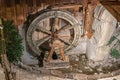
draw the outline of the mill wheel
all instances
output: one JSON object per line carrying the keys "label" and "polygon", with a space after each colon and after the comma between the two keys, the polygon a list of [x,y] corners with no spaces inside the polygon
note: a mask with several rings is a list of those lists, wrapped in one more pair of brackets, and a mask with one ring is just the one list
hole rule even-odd
{"label": "mill wheel", "polygon": [[30,16],[27,21],[29,22],[27,26],[28,26],[26,33],[26,39],[27,43],[30,48],[34,53],[36,55],[40,55],[40,53],[46,51],[50,51],[51,46],[50,46],[55,39],[56,39],[63,43],[64,45],[64,50],[65,52],[68,51],[74,47],[77,46],[78,42],[79,42],[79,38],[81,34],[81,29],[79,23],[74,16],[69,13],[65,11],[55,10],[49,10],[51,11],[47,11],[40,13],[38,16],[38,13],[35,13],[32,19]]}

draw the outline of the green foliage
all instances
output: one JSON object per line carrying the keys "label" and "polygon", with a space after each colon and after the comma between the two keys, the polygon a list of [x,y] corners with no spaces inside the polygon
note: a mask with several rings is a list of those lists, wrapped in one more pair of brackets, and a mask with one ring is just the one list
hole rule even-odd
{"label": "green foliage", "polygon": [[120,58],[120,50],[119,52],[120,49],[116,48],[119,47],[120,47],[120,40],[118,39],[117,38],[118,35],[119,37],[119,34],[117,34],[117,36],[116,36],[112,36],[109,41],[107,45],[113,44],[111,43],[116,40],[116,41],[110,51],[110,55],[116,58]]}
{"label": "green foliage", "polygon": [[117,38],[114,36],[112,36],[109,41],[107,45],[109,45]]}
{"label": "green foliage", "polygon": [[114,58],[119,58],[120,56],[120,52],[116,49],[115,48],[111,49],[111,53],[110,51],[111,56],[116,57]]}
{"label": "green foliage", "polygon": [[[6,47],[6,51],[9,61],[13,63],[18,61],[22,55],[23,48],[22,43],[22,39],[16,28],[17,27],[13,25],[13,21],[6,21],[2,20],[2,25],[4,26],[3,31],[4,31],[4,35]],[[2,49],[1,44],[1,40],[0,43],[0,50],[2,50],[1,47]]]}

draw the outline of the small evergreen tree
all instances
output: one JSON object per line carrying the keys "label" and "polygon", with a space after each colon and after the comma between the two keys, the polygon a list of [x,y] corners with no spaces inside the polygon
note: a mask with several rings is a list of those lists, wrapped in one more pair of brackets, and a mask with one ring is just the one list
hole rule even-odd
{"label": "small evergreen tree", "polygon": [[[13,21],[8,21],[2,20],[2,24],[4,28],[3,27],[5,41],[6,49],[6,53],[9,61],[13,63],[15,62],[19,62],[18,61],[22,55],[23,48],[22,43],[22,39],[19,33],[18,32],[16,27],[13,23]],[[0,40],[0,53],[2,52],[1,49],[2,51],[1,47],[2,49],[1,44],[1,37]]]}

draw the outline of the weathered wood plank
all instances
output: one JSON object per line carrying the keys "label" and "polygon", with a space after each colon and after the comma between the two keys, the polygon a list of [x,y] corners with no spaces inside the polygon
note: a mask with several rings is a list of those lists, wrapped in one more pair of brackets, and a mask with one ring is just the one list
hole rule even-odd
{"label": "weathered wood plank", "polygon": [[82,7],[82,5],[72,4],[68,5],[64,5],[60,6],[54,6],[53,10],[54,9],[72,9]]}
{"label": "weathered wood plank", "polygon": [[[84,28],[87,32],[87,37],[90,38],[91,38],[91,37],[93,33],[92,25],[93,23],[93,16],[95,7],[100,3],[96,0],[91,0],[91,3],[86,3],[89,1],[87,0],[84,1],[84,0],[83,1],[83,9],[84,13],[83,11],[84,19]],[[84,32],[82,36],[84,36],[85,32]]]}
{"label": "weathered wood plank", "polygon": [[48,69],[52,69],[65,68],[69,68],[70,66],[69,59],[67,55],[66,57],[66,61],[58,60],[59,59],[55,60],[52,60],[49,62],[44,61],[44,68]]}
{"label": "weathered wood plank", "polygon": [[110,5],[108,6],[113,5],[120,5],[120,1],[101,1],[100,3],[103,5]]}

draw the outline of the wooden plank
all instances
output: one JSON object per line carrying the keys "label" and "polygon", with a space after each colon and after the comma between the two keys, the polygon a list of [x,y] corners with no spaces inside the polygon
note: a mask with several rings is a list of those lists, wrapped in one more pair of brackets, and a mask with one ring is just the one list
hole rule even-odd
{"label": "wooden plank", "polygon": [[16,6],[16,24],[19,25],[19,21],[18,17],[20,14],[20,7],[21,9],[20,4],[16,4],[15,8]]}
{"label": "wooden plank", "polygon": [[[28,12],[28,7],[25,1],[24,2],[22,8],[23,6],[23,17],[25,18],[27,16]],[[24,18],[24,20],[25,20],[25,19]]]}
{"label": "wooden plank", "polygon": [[12,13],[11,12],[11,7],[7,7],[6,10],[7,13],[6,16],[9,21],[11,18]]}
{"label": "wooden plank", "polygon": [[69,68],[70,66],[69,59],[67,55],[66,57],[66,61],[60,60],[61,59],[57,60],[59,59],[55,60],[52,60],[49,62],[44,61],[43,65],[45,65],[43,67],[47,69],[54,69],[65,68]]}
{"label": "wooden plank", "polygon": [[[92,5],[94,4],[88,4],[86,8],[84,16],[85,16],[84,19],[84,28],[87,32],[87,37],[90,38],[91,38],[91,37],[93,33],[93,32],[92,26],[93,22],[94,17],[93,19],[94,10],[97,4]],[[84,34],[81,36],[84,36],[85,32]]]}
{"label": "wooden plank", "polygon": [[4,0],[1,0],[1,7],[2,5],[1,10],[1,17],[4,18],[6,17],[6,5]]}
{"label": "wooden plank", "polygon": [[14,0],[13,5],[13,10],[14,20],[14,24],[17,25],[17,18],[16,9],[16,5]]}
{"label": "wooden plank", "polygon": [[55,4],[55,0],[49,0],[48,4],[52,6],[56,5]]}
{"label": "wooden plank", "polygon": [[54,9],[72,9],[82,7],[82,5],[71,4],[69,5],[58,6],[54,6],[53,10]]}
{"label": "wooden plank", "polygon": [[2,11],[2,0],[0,0],[0,17],[1,19]]}
{"label": "wooden plank", "polygon": [[103,5],[110,5],[108,6],[113,5],[120,5],[120,1],[101,1],[100,3]]}
{"label": "wooden plank", "polygon": [[14,20],[14,25],[16,22],[16,15],[15,10],[13,5],[11,8],[11,20]]}

